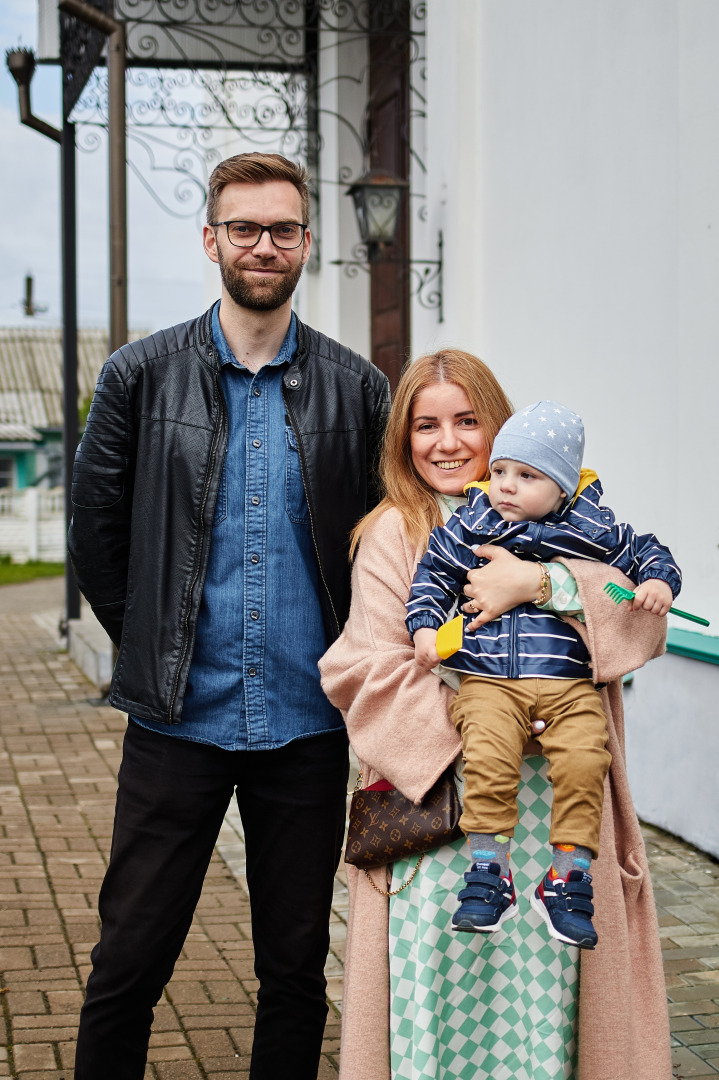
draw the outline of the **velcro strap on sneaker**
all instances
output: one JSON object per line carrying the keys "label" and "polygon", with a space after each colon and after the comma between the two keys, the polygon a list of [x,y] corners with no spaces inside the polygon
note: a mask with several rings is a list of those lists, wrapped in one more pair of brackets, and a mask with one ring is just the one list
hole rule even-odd
{"label": "velcro strap on sneaker", "polygon": [[456,898],[461,902],[467,899],[475,899],[490,902],[496,900],[497,896],[497,889],[479,885],[471,885],[459,891]]}
{"label": "velcro strap on sneaker", "polygon": [[593,886],[589,883],[572,881],[563,886],[563,890],[567,895],[576,896],[587,896],[590,900],[593,896]]}
{"label": "velcro strap on sneaker", "polygon": [[577,896],[572,893],[566,896],[566,911],[581,911],[593,916],[594,912],[593,904],[587,899]]}

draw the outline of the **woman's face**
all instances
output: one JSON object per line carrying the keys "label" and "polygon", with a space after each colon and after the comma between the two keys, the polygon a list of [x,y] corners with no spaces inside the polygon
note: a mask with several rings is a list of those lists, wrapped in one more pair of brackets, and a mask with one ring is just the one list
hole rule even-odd
{"label": "woman's face", "polygon": [[410,420],[410,442],[413,464],[420,477],[433,489],[443,494],[460,495],[467,483],[483,478],[486,474],[488,465],[488,449],[482,428],[463,389],[454,383],[440,382],[429,385],[415,397]]}

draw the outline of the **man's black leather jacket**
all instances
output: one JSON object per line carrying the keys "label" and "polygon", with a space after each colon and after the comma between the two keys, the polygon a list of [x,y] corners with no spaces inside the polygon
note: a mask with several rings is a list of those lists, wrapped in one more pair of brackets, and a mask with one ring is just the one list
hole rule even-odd
{"label": "man's black leather jacket", "polygon": [[[211,338],[211,315],[207,314],[123,347],[110,357],[100,374],[84,434],[76,455],[72,486],[73,515],[68,545],[79,586],[119,650],[110,697],[112,705],[143,718],[179,723],[210,547],[214,511],[227,443],[228,417],[221,386],[219,357]],[[349,611],[350,587],[348,537],[353,525],[377,502],[376,464],[389,406],[387,377],[356,353],[297,321],[298,353],[283,375],[283,393],[287,414],[296,434],[319,571],[321,604],[329,643],[337,637]],[[292,588],[290,567],[286,587]]]}

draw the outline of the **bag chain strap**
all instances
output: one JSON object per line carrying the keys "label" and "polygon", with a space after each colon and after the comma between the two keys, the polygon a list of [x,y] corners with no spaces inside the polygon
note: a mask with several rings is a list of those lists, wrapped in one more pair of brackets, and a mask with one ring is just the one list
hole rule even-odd
{"label": "bag chain strap", "polygon": [[383,890],[376,884],[370,875],[368,870],[365,867],[364,872],[373,889],[385,897],[395,896],[410,885],[418,871],[426,853],[424,851],[420,856],[418,861],[410,876],[406,879],[400,887],[394,890]]}
{"label": "bag chain strap", "polygon": [[[402,891],[411,884],[418,871],[426,853],[423,852],[420,856],[418,861],[414,869],[411,874],[398,889],[388,891],[382,889],[375,883],[366,867],[364,872],[372,888],[384,897],[388,897],[396,895]],[[360,769],[354,789],[352,793],[354,795],[360,790],[363,777]]]}

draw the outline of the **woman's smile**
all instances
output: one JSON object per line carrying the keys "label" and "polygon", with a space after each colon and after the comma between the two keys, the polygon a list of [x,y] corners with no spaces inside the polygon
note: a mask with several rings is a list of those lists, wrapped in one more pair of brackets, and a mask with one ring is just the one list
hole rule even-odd
{"label": "woman's smile", "polygon": [[446,461],[438,460],[433,463],[443,470],[452,470],[463,467],[467,462],[467,458],[453,461]]}
{"label": "woman's smile", "polygon": [[427,386],[417,394],[412,407],[410,442],[412,462],[417,473],[431,488],[443,494],[461,495],[465,485],[486,475],[488,462],[487,441],[466,393],[459,385],[449,382],[437,382]]}

